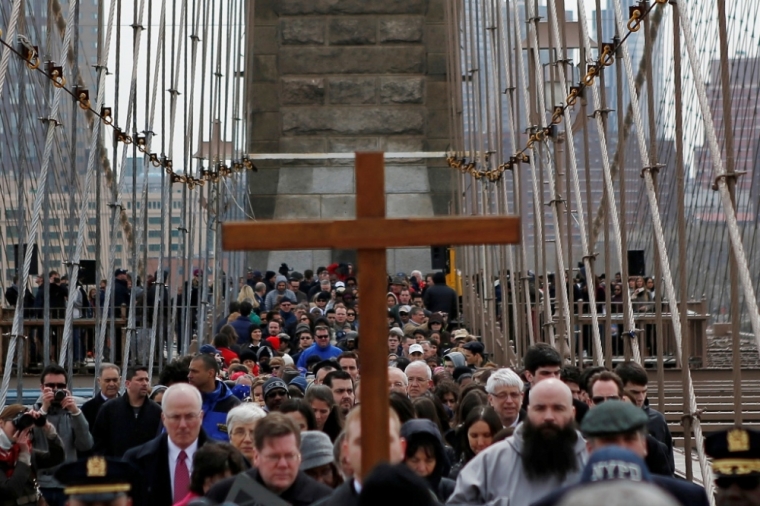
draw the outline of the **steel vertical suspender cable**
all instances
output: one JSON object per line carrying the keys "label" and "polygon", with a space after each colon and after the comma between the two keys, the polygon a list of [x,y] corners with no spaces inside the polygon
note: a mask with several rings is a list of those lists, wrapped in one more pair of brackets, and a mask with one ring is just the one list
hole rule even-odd
{"label": "steel vertical suspender cable", "polygon": [[704,126],[714,167],[716,171],[716,183],[719,191],[728,228],[730,239],[736,258],[745,298],[745,302],[749,315],[755,339],[760,350],[760,315],[744,249],[735,211],[732,204],[726,181],[726,176],[709,104],[707,98],[704,82],[701,76],[700,61],[696,52],[689,16],[682,13],[680,8],[677,12],[681,21],[681,27],[684,37],[697,93],[697,97],[704,121]]}
{"label": "steel vertical suspender cable", "polygon": [[[157,57],[156,59],[153,80],[153,94],[151,98],[150,115],[146,135],[146,144],[145,153],[150,153],[153,137],[152,131],[155,121],[156,104],[158,93],[159,74],[164,61],[165,32],[166,24],[166,0],[162,0],[159,23],[158,46],[156,50]],[[149,378],[152,380],[153,367],[156,344],[156,336],[158,321],[158,305],[162,292],[160,282],[163,275],[162,267],[159,263],[154,282],[156,288],[154,297],[153,316],[151,324],[149,348],[148,369]],[[148,190],[148,173],[151,163],[148,157],[144,155],[144,170],[143,193],[145,200],[147,200]],[[167,200],[165,192],[162,201],[162,216]],[[147,302],[147,291],[148,287],[146,282],[146,289],[143,300]],[[147,205],[144,211],[145,222],[147,218]],[[147,223],[143,222],[143,226],[147,227]],[[147,269],[145,278],[147,279]]]}
{"label": "steel vertical suspender cable", "polygon": [[[622,257],[623,253],[621,245],[621,238],[617,207],[614,198],[614,188],[612,182],[609,159],[607,149],[607,143],[600,111],[601,107],[599,92],[595,81],[590,87],[593,93],[595,111],[594,115],[597,123],[597,127],[601,148],[603,167],[604,182],[610,197],[607,202],[608,207],[608,211],[611,216],[613,227],[613,235],[618,256],[618,261],[622,263]],[[587,55],[591,55],[590,37],[587,20],[584,15],[580,15],[579,17],[583,35],[582,38]],[[642,362],[639,346],[634,334],[631,344],[634,360],[638,363]],[[630,316],[626,322],[628,326],[629,332],[633,333],[635,328],[629,298],[628,303]],[[579,12],[583,13],[584,11],[582,0],[578,0],[578,4]],[[625,272],[620,266],[620,273]]]}
{"label": "steel vertical suspender cable", "polygon": [[[573,187],[576,201],[580,204],[582,200],[578,175],[578,168],[570,112],[569,108],[564,108],[564,114],[566,141],[570,158]],[[604,357],[602,351],[601,340],[597,310],[595,290],[589,285],[588,293],[592,322],[592,330],[594,350],[594,355],[597,360],[597,365],[601,366],[604,362]],[[587,239],[584,213],[579,211],[577,220],[584,254],[583,261],[587,274],[588,279],[595,285],[593,267],[591,263],[592,253]],[[550,20],[551,29],[559,51],[562,51],[562,47],[556,9],[554,2],[548,2],[551,11]],[[557,65],[560,82],[566,83],[567,81],[563,64]],[[542,82],[538,89],[543,89]],[[567,293],[563,288],[562,292]],[[582,10],[580,15],[584,15]]]}
{"label": "steel vertical suspender cable", "polygon": [[[502,46],[502,54],[506,61],[505,76],[509,81],[507,89],[508,117],[510,128],[510,143],[511,153],[517,153],[518,114],[514,109],[514,91],[512,57],[511,35],[513,27],[509,20],[509,8],[499,9],[500,27],[504,27],[500,31],[500,38]],[[519,267],[516,271],[514,265],[511,254],[508,258],[510,269],[510,278],[509,282],[512,292],[512,310],[515,323],[515,343],[517,347],[516,351],[520,354],[520,335],[517,324],[519,320],[520,309],[517,285],[522,281],[525,296],[529,298],[529,284],[527,276],[523,276],[524,267]],[[516,214],[521,214],[521,196],[519,191],[520,165],[512,168],[513,180],[514,210]],[[528,331],[529,343],[534,343],[534,332],[530,309],[530,305],[526,303],[526,322]],[[525,227],[521,227],[521,237],[519,255],[524,259],[527,255],[525,248]],[[502,185],[505,201],[507,197],[506,179]],[[503,19],[502,11],[507,16],[507,20]]]}
{"label": "steel vertical suspender cable", "polygon": [[[565,268],[564,261],[563,242],[561,234],[560,213],[559,206],[561,201],[553,171],[555,165],[550,153],[550,146],[548,140],[544,142],[546,146],[545,172],[552,194],[552,200],[549,204],[552,209],[552,215],[554,227],[554,236],[558,270],[558,276],[564,276]],[[546,104],[543,83],[543,69],[541,65],[537,33],[538,28],[536,23],[530,22],[528,31],[533,40],[535,50],[533,54],[537,81],[537,89],[539,101],[540,116],[541,120],[545,120]],[[559,298],[565,330],[564,334],[568,339],[571,331],[569,311],[567,299],[567,293],[565,289],[554,292],[559,294]],[[548,276],[545,276],[544,282],[545,298],[549,298]],[[532,19],[536,16],[534,3],[529,1],[529,12]],[[553,10],[555,3],[549,2]]]}
{"label": "steel vertical suspender cable", "polygon": [[[105,80],[107,76],[105,69],[109,56],[112,35],[113,31],[116,6],[116,0],[111,0],[109,11],[108,21],[105,40],[101,40],[100,43],[105,45],[105,49],[101,55],[101,60],[97,63],[101,68],[99,73],[98,102],[100,103],[100,97],[101,93],[105,93]],[[105,344],[105,326],[108,322],[108,304],[104,304],[100,309],[101,315],[100,326],[101,324],[101,331],[97,333],[96,339],[95,362],[96,360],[95,375],[95,381],[97,389],[97,379],[100,373],[100,366]],[[107,298],[110,291],[107,289],[105,295]],[[95,123],[94,128],[101,128]],[[97,147],[102,143],[98,142]],[[99,300],[99,293],[96,295]]]}
{"label": "steel vertical suspender cable", "polygon": [[[522,44],[518,28],[518,35],[516,38],[516,47],[518,74],[521,86],[520,94],[523,99],[526,116],[529,124],[531,123],[530,114],[531,109],[528,94],[528,85],[526,80],[524,62],[522,52]],[[533,191],[533,204],[536,229],[533,236],[541,236],[543,224],[543,214],[538,203],[538,195],[537,170],[535,164],[535,156],[531,156],[529,162],[531,170],[531,180]],[[514,18],[514,22],[519,28],[519,14],[517,10],[517,2],[512,2]],[[538,287],[538,280],[536,276],[534,286],[535,300],[539,300]],[[538,340],[541,333],[540,328],[536,330],[536,339]],[[527,303],[530,305],[530,294],[526,292]],[[531,313],[530,317],[532,320],[533,316]]]}
{"label": "steel vertical suspender cable", "polygon": [[[27,235],[27,244],[33,244],[38,231],[43,200],[47,192],[45,183],[47,179],[50,166],[50,162],[57,123],[56,117],[58,113],[62,91],[61,88],[56,87],[50,116],[48,120],[48,129],[39,180],[40,184],[46,190],[40,192],[35,196],[34,211],[32,222]],[[5,405],[18,338],[23,327],[24,292],[21,291],[17,301],[10,340],[0,393],[0,405]],[[69,17],[62,47],[62,55],[68,50],[72,37],[75,6],[78,0],[71,0],[69,7]],[[25,255],[21,279],[28,279],[30,270],[33,251],[33,247],[28,247]]]}
{"label": "steel vertical suspender cable", "polygon": [[[94,121],[92,130],[89,155],[84,186],[82,193],[83,197],[79,210],[80,214],[71,278],[68,286],[76,288],[79,270],[79,262],[82,254],[84,243],[84,234],[87,222],[87,213],[91,187],[96,169],[95,164],[96,155],[99,151],[100,135],[101,125],[99,121]],[[73,312],[75,297],[69,296],[66,310],[64,328],[64,337],[59,356],[59,364],[63,363],[71,337],[73,324]],[[97,63],[103,67],[108,60],[110,49],[110,38],[113,25],[113,8],[116,0],[112,0],[112,8],[109,16],[107,34],[102,60]],[[105,72],[100,72],[95,110],[100,111],[105,100],[105,82],[106,76]],[[99,348],[97,357],[102,353],[102,348]]]}
{"label": "steel vertical suspender cable", "polygon": [[[500,281],[502,292],[502,321],[506,318],[504,326],[508,326],[511,319],[512,323],[511,336],[519,355],[519,318],[516,279],[517,281],[514,259],[514,248],[508,245],[502,249],[506,257],[506,265],[510,275],[510,279],[506,278],[506,273],[502,272],[500,276]],[[502,75],[501,71],[504,70],[504,83],[506,84],[507,75],[511,75],[510,68],[502,65],[499,56],[509,62],[509,53],[506,49],[504,28],[509,26],[504,24],[501,11],[500,2],[493,2],[492,7],[497,28],[493,45],[500,50],[495,54],[494,65],[498,70],[496,80],[496,87],[500,88]],[[510,211],[506,177],[498,187],[501,192],[504,205],[504,213],[509,215]],[[504,100],[498,94],[498,129],[499,133],[504,123]],[[511,153],[516,152],[515,132],[510,116],[510,125]],[[502,145],[499,150],[499,155],[503,156],[505,151]],[[508,341],[505,337],[505,346],[510,346]],[[507,303],[510,297],[513,304]],[[500,132],[498,138],[502,139]],[[513,191],[514,196],[517,191]]]}
{"label": "steel vertical suspender cable", "polygon": [[[140,42],[142,30],[138,30],[135,39],[133,49],[133,61],[131,77],[130,92],[127,107],[127,118],[123,125],[130,125],[133,113],[132,108],[136,95],[136,79],[140,50]],[[116,243],[118,238],[116,233],[120,230],[119,223],[120,215],[118,211],[114,213],[111,231],[111,243],[109,249],[109,275],[113,276],[115,265]],[[114,197],[114,205],[119,205],[119,199],[126,190],[126,180],[124,167],[126,162],[127,152],[129,146],[125,144],[122,149],[121,162],[118,166],[122,168]],[[130,339],[128,334],[124,344],[123,355],[123,376],[125,379],[129,354]],[[138,26],[142,23],[145,0],[141,0],[139,10],[138,19],[133,22]],[[110,289],[105,292],[103,308],[110,308],[110,297],[114,290]],[[105,328],[110,319],[104,318],[101,327],[101,333],[105,336]],[[111,337],[111,348],[115,348],[115,340],[121,338],[114,333]],[[134,312],[131,312],[128,328],[134,328]],[[120,308],[114,307],[114,313],[110,320],[115,321],[117,312]]]}
{"label": "steel vertical suspender cable", "polygon": [[[187,18],[187,0],[182,0],[179,22],[174,18],[174,25],[180,24],[180,33],[178,38],[177,61],[185,54],[185,65],[177,64],[172,79],[171,87],[170,116],[170,130],[168,146],[168,158],[173,160],[174,148],[174,137],[176,129],[177,98],[179,94],[180,67],[183,67],[187,75],[187,47],[183,44]],[[172,282],[172,287],[169,295],[171,307],[169,314],[168,330],[167,334],[170,341],[167,345],[168,358],[171,358],[172,349],[175,326],[178,311],[182,311],[177,305],[177,296],[182,277],[178,274],[177,279]],[[181,233],[180,227],[178,227],[178,253],[180,240],[184,246],[186,242],[185,234]],[[177,344],[178,350],[182,350],[182,331],[177,334]],[[182,202],[181,220],[184,219],[184,198]],[[183,195],[186,194],[186,185],[183,185]],[[169,185],[174,186],[170,180]],[[172,208],[170,214],[174,213]],[[185,109],[183,105],[183,114]]]}
{"label": "steel vertical suspender cable", "polygon": [[[647,194],[649,201],[655,235],[660,251],[660,259],[664,283],[668,299],[674,303],[678,300],[672,278],[667,248],[665,243],[662,225],[653,180],[650,170],[652,169],[644,133],[644,128],[640,113],[638,97],[636,93],[631,93],[632,108],[638,145],[642,162],[645,166],[644,172]],[[712,482],[704,453],[703,438],[699,418],[694,418],[693,426],[700,463],[702,468],[703,482],[707,489],[708,497],[712,497]],[[679,312],[671,309],[671,316],[678,355],[682,357],[682,324]],[[681,364],[688,382],[690,416],[694,416],[698,411],[696,400],[688,364]],[[629,86],[634,89],[635,83],[630,58],[626,46],[622,45],[623,62]],[[619,30],[623,32],[625,28],[619,0],[614,0],[614,4],[616,22]]]}

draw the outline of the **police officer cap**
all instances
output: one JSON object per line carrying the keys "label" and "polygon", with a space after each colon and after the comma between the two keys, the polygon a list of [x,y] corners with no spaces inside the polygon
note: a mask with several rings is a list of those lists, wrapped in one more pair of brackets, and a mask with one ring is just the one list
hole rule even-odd
{"label": "police officer cap", "polygon": [[589,410],[583,419],[581,426],[581,430],[584,435],[592,437],[625,433],[640,429],[648,424],[648,416],[642,409],[631,403],[611,400],[603,403]]}
{"label": "police officer cap", "polygon": [[731,429],[712,433],[705,439],[705,451],[713,460],[713,471],[716,476],[725,477],[760,476],[760,431],[736,427]]}
{"label": "police officer cap", "polygon": [[64,493],[72,498],[87,502],[108,502],[126,494],[132,489],[131,484],[136,476],[136,469],[130,464],[121,460],[98,456],[94,456],[65,464],[56,470],[54,477],[64,485]]}

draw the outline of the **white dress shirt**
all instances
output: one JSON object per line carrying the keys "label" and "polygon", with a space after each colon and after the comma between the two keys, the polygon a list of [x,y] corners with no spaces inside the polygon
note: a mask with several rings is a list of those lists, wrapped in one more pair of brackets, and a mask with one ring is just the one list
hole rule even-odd
{"label": "white dress shirt", "polygon": [[[170,481],[172,493],[172,496],[174,496],[174,486],[175,470],[179,455],[182,450],[167,437],[168,445],[168,461],[170,473]],[[192,466],[194,454],[198,448],[198,440],[196,439],[191,445],[184,450],[186,454],[186,463],[189,475],[192,475]],[[185,499],[182,497],[178,498],[173,497],[173,503]]]}

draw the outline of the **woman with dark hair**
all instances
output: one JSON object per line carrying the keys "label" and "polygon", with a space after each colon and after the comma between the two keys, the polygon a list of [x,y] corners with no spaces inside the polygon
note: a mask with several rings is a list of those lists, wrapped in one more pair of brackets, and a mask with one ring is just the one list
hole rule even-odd
{"label": "woman with dark hair", "polygon": [[457,425],[461,425],[466,419],[470,411],[479,406],[487,405],[487,393],[480,389],[477,388],[468,390],[467,392],[463,391],[461,401],[458,407],[457,414]]}
{"label": "woman with dark hair", "polygon": [[445,503],[454,490],[456,482],[445,477],[449,470],[450,464],[445,452],[443,443],[439,430],[432,421],[425,419],[415,419],[404,423],[401,429],[401,436],[406,440],[406,446],[404,458],[406,465],[422,478],[426,480],[431,490],[441,502]]}
{"label": "woman with dark hair", "polygon": [[397,392],[390,392],[390,406],[396,413],[401,423],[403,424],[407,421],[415,418],[416,414],[412,402],[408,397]]}
{"label": "woman with dark hair", "polygon": [[450,427],[453,427],[459,401],[460,390],[458,385],[455,382],[447,380],[443,380],[435,387],[434,394],[437,399],[447,408],[449,417],[447,421]]}
{"label": "woman with dark hair", "polygon": [[326,433],[330,438],[333,443],[343,429],[343,419],[338,406],[336,405],[332,391],[329,387],[322,385],[312,385],[306,392],[304,400],[312,409],[315,415],[316,423],[316,429]]}
{"label": "woman with dark hair", "polygon": [[447,430],[442,421],[439,414],[434,401],[427,397],[418,397],[413,402],[414,411],[417,419],[426,419],[432,421],[438,429],[442,437]]}
{"label": "woman with dark hair", "polygon": [[317,430],[317,423],[314,411],[309,404],[302,399],[291,399],[283,403],[279,411],[292,419],[302,432],[305,431],[312,431]]}
{"label": "woman with dark hair", "polygon": [[457,430],[457,435],[460,442],[460,446],[462,450],[460,460],[452,467],[449,477],[455,480],[461,469],[473,458],[492,444],[496,435],[503,428],[500,419],[494,410],[489,406],[480,406],[469,412],[465,421]]}
{"label": "woman with dark hair", "polygon": [[181,500],[175,502],[174,506],[186,506],[196,498],[201,497],[217,482],[245,471],[248,467],[242,454],[229,443],[219,443],[200,446],[193,456],[193,468],[190,480],[189,493]]}

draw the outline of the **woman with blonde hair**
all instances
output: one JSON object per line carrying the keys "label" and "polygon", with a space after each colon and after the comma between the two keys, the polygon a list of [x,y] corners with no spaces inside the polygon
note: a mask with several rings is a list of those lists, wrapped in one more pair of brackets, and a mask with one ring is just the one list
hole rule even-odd
{"label": "woman with blonde hair", "polygon": [[242,302],[246,300],[252,304],[253,309],[256,309],[260,306],[256,298],[253,290],[250,285],[245,284],[241,289],[239,293],[237,298],[237,302]]}

